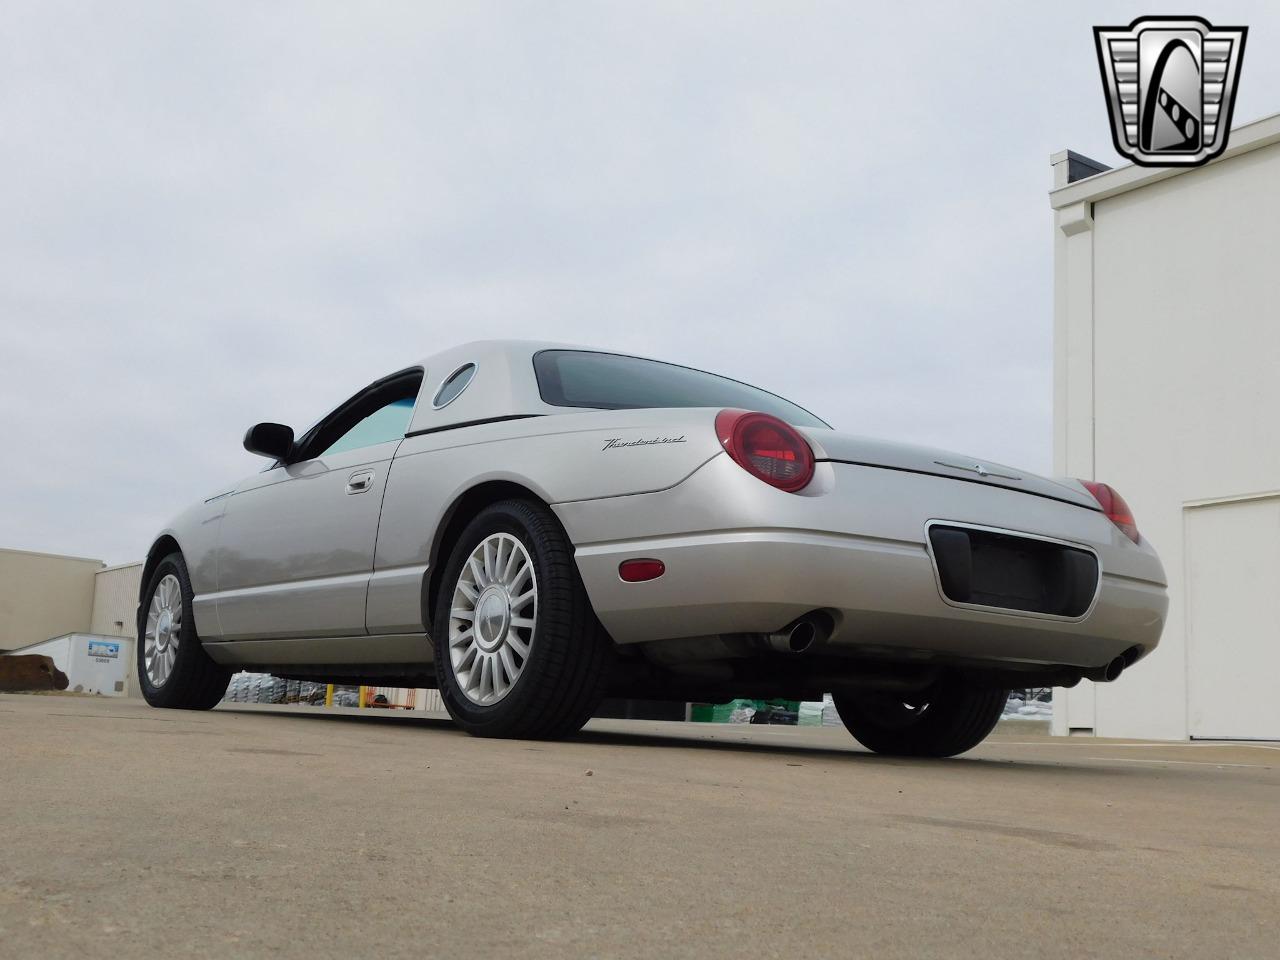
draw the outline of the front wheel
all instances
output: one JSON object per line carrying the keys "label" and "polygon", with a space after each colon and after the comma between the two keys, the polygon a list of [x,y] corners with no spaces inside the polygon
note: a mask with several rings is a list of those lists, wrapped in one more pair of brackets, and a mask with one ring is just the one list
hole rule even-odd
{"label": "front wheel", "polygon": [[833,694],[833,700],[845,728],[864,746],[877,753],[902,756],[950,757],[974,748],[988,736],[1000,719],[1009,691],[970,685],[957,678],[950,678],[919,694],[909,694],[869,691]]}
{"label": "front wheel", "polygon": [[179,552],[163,557],[153,572],[140,603],[136,656],[137,676],[144,698],[150,706],[183,709],[211,709],[222,699],[232,672],[211,660],[201,645],[192,615],[193,593],[184,559]]}
{"label": "front wheel", "polygon": [[434,656],[440,694],[449,713],[460,727],[475,735],[535,739],[557,739],[574,733],[589,719],[603,696],[613,645],[596,618],[577,573],[570,544],[555,517],[543,505],[518,499],[489,505],[472,520],[455,545],[441,581],[433,617]]}

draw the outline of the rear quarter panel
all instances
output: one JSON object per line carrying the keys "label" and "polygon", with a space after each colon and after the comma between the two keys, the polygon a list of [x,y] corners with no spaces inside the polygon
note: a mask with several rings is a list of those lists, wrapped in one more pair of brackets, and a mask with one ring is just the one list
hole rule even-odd
{"label": "rear quarter panel", "polygon": [[643,494],[674,487],[722,450],[714,430],[715,409],[597,411],[538,417],[445,430],[406,438],[391,466],[382,510],[368,604],[368,628],[372,633],[422,631],[422,584],[432,562],[447,563],[447,556],[432,557],[437,532],[459,498],[475,487],[494,480],[520,484],[548,504]]}

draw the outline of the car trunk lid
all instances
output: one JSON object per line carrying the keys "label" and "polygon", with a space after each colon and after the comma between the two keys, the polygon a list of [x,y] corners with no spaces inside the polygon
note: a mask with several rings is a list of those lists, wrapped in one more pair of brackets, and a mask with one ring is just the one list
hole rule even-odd
{"label": "car trunk lid", "polygon": [[1089,493],[1073,481],[1060,481],[1040,476],[1024,470],[948,451],[806,427],[803,432],[812,444],[816,459],[911,472],[1000,487],[1058,500],[1098,511],[1100,506]]}

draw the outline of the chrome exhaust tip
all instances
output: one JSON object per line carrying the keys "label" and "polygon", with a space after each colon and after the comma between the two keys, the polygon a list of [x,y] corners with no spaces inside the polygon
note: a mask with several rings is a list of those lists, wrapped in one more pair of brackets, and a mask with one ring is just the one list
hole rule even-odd
{"label": "chrome exhaust tip", "polygon": [[1116,657],[1103,666],[1082,671],[1082,677],[1095,682],[1112,682],[1120,676],[1128,664],[1126,658],[1122,655]]}
{"label": "chrome exhaust tip", "polygon": [[804,653],[816,644],[823,642],[830,636],[833,626],[828,616],[818,611],[799,618],[780,631],[765,636],[770,648],[780,652],[794,654]]}
{"label": "chrome exhaust tip", "polygon": [[1115,657],[1105,668],[1102,678],[1104,682],[1110,682],[1116,680],[1121,674],[1127,665],[1124,656]]}

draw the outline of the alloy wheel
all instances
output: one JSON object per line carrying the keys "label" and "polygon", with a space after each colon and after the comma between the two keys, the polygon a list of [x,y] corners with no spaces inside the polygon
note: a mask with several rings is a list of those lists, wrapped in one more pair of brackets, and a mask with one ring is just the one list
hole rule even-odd
{"label": "alloy wheel", "polygon": [[144,661],[147,677],[153,686],[160,687],[170,678],[176,660],[183,620],[182,590],[178,579],[174,574],[168,574],[159,581],[153,594],[148,612],[144,638]]}
{"label": "alloy wheel", "polygon": [[510,533],[493,533],[478,544],[461,568],[452,598],[449,623],[449,658],[459,688],[470,702],[484,707],[497,703],[511,692],[527,664],[534,638],[537,614],[537,582],[532,559],[521,541]]}

